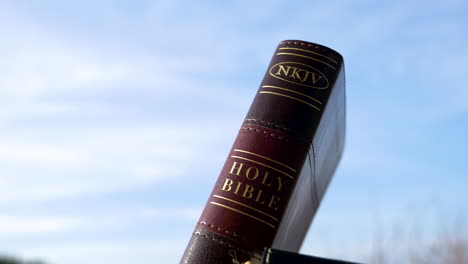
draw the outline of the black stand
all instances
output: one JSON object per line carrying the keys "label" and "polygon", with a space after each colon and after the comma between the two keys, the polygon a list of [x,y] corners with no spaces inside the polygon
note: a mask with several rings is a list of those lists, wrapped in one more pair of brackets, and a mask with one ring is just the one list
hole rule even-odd
{"label": "black stand", "polygon": [[270,248],[265,248],[262,258],[262,264],[359,264],[355,263],[337,260],[321,258],[312,256],[303,255],[296,253],[289,252]]}

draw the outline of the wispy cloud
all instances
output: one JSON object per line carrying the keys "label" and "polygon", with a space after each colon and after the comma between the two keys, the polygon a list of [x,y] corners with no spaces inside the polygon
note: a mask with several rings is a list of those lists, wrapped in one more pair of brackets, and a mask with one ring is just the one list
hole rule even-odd
{"label": "wispy cloud", "polygon": [[[0,126],[7,128],[0,132],[2,139],[0,143],[0,177],[2,193],[0,203],[7,204],[22,201],[38,202],[52,199],[126,190],[154,183],[161,180],[175,179],[187,172],[189,168],[201,158],[209,156],[202,153],[211,149],[206,144],[216,144],[215,140],[225,136],[218,131],[223,128],[224,121],[215,123],[205,118],[197,122],[184,120],[176,121],[166,120],[164,112],[156,112],[151,120],[132,120],[111,98],[116,95],[133,98],[137,104],[150,94],[155,100],[178,103],[176,95],[183,93],[187,96],[199,94],[203,91],[216,92],[216,87],[212,83],[207,85],[193,76],[194,73],[207,71],[209,65],[206,60],[194,58],[182,58],[155,53],[150,50],[124,53],[114,53],[86,44],[74,42],[53,31],[32,22],[29,17],[21,16],[23,20],[7,16],[0,27],[0,33],[6,41],[0,43],[0,55],[3,59],[0,65],[0,101],[4,110],[0,115]],[[70,120],[75,120],[69,125],[59,123]],[[229,94],[229,88],[223,92]]]}
{"label": "wispy cloud", "polygon": [[41,236],[49,234],[71,231],[76,229],[83,225],[81,221],[73,218],[63,217],[43,217],[31,216],[27,217],[9,216],[0,216],[0,232],[3,237],[14,236],[35,235],[39,235]]}
{"label": "wispy cloud", "polygon": [[[175,179],[186,173],[192,165],[198,162],[209,162],[207,153],[214,149],[217,141],[222,141],[225,136],[216,132],[220,127],[210,124],[197,124],[197,126],[203,126],[205,130],[192,130],[193,124],[182,124],[163,127],[119,128],[114,127],[83,130],[76,132],[73,128],[63,131],[60,135],[48,136],[49,130],[42,131],[33,138],[11,137],[9,142],[1,143],[0,160],[2,166],[0,178],[3,182],[0,203],[17,201],[53,199],[100,192],[102,193],[135,188],[163,180]],[[36,140],[44,142],[37,145]]]}
{"label": "wispy cloud", "polygon": [[0,142],[0,162],[6,162],[17,163],[23,165],[28,165],[35,164],[51,166],[69,166],[80,162],[78,155],[72,151],[65,149],[44,144],[42,145],[26,144],[7,142]]}
{"label": "wispy cloud", "polygon": [[107,208],[92,209],[85,213],[68,212],[59,214],[47,212],[23,214],[17,213],[6,215],[0,215],[0,234],[2,234],[0,241],[22,238],[38,237],[42,237],[54,234],[75,234],[78,232],[116,232],[145,223],[152,222],[155,226],[155,230],[174,221],[178,221],[192,223],[196,222],[201,212],[202,207],[180,207],[174,208],[164,207],[146,206],[137,204],[132,206],[126,205],[108,205]]}

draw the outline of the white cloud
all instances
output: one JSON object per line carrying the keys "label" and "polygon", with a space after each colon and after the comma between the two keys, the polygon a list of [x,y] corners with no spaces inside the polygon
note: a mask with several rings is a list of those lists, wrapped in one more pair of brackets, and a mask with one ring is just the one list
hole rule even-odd
{"label": "white cloud", "polygon": [[159,220],[175,219],[179,219],[190,221],[194,223],[197,221],[201,214],[203,208],[199,207],[190,208],[184,207],[175,207],[171,208],[138,208],[135,210],[129,210],[134,212],[137,217],[148,219]]}
{"label": "white cloud", "polygon": [[[108,113],[118,110],[116,106],[99,102],[99,100],[111,101],[115,93],[131,95],[131,98],[145,97],[149,94],[174,100],[176,95],[200,94],[201,91],[218,91],[214,84],[208,85],[195,78],[196,73],[210,71],[213,66],[208,57],[167,56],[159,49],[140,49],[140,47],[116,47],[112,52],[99,45],[94,45],[91,40],[80,42],[69,40],[53,31],[34,23],[29,23],[28,18],[15,19],[11,17],[0,19],[0,35],[4,41],[0,42],[0,102],[2,109],[0,116],[0,124],[7,124],[23,117],[53,117],[57,114],[71,113],[75,114],[92,113],[99,114],[103,112]],[[227,88],[224,93],[230,93]]]}
{"label": "white cloud", "polygon": [[[143,98],[149,93],[173,100],[177,94],[203,91],[218,92],[217,88],[204,84],[185,76],[184,71],[193,73],[210,70],[209,59],[179,58],[175,56],[163,57],[162,52],[156,53],[149,50],[118,52],[109,52],[86,43],[72,41],[31,21],[26,16],[7,16],[0,19],[0,34],[4,40],[0,44],[0,102],[2,109],[0,116],[1,137],[0,146],[0,192],[0,204],[11,204],[17,202],[38,202],[53,199],[119,191],[137,188],[163,180],[176,179],[200,160],[207,161],[212,147],[225,135],[219,132],[227,122],[219,122],[215,125],[212,121],[169,123],[154,122],[150,125],[144,121],[131,123],[100,119],[99,115],[104,113],[110,117],[122,110],[118,105],[104,104],[94,100],[95,96],[111,98],[117,90],[136,98]],[[38,117],[52,125],[36,123],[28,126],[28,119],[35,121]],[[77,120],[71,126],[61,125],[63,121]],[[80,100],[83,94],[93,100]],[[68,102],[62,98],[72,98],[73,102]],[[167,113],[156,113],[162,116]],[[138,94],[144,90],[143,96]]]}
{"label": "white cloud", "polygon": [[76,229],[83,225],[83,223],[77,219],[64,217],[40,217],[34,216],[30,217],[4,216],[0,215],[0,233],[2,237],[9,236],[36,235],[49,235],[53,233],[65,232]]}
{"label": "white cloud", "polygon": [[[20,201],[38,201],[100,193],[104,193],[139,188],[163,180],[175,180],[195,165],[200,163],[208,165],[213,162],[212,156],[219,151],[216,147],[218,142],[227,141],[230,134],[218,133],[225,126],[232,126],[222,122],[217,124],[207,123],[168,125],[161,127],[137,127],[133,128],[103,127],[76,130],[72,128],[56,131],[48,129],[36,130],[34,136],[27,134],[8,137],[8,142],[0,142],[0,180],[2,181],[0,203],[12,203]],[[205,128],[198,130],[192,128],[197,126]],[[216,158],[217,162],[222,162],[222,158]]]}
{"label": "white cloud", "polygon": [[[135,54],[120,54],[110,53],[84,45],[75,44],[36,26],[14,25],[16,32],[0,28],[0,34],[5,41],[0,44],[0,54],[3,58],[0,67],[0,93],[3,97],[7,96],[11,98],[21,99],[39,96],[49,92],[76,92],[80,90],[118,89],[123,86],[129,86],[135,89],[152,87],[156,89],[162,85],[177,79],[172,77],[174,68],[179,69],[180,63],[165,60],[150,54],[139,55]],[[191,68],[187,65],[199,66],[194,62],[190,62],[182,69]],[[167,65],[174,66],[167,69]]]}
{"label": "white cloud", "polygon": [[28,144],[5,142],[0,142],[0,161],[7,162],[18,163],[24,165],[28,165],[32,164],[35,165],[58,166],[69,166],[78,163],[82,157],[78,157],[77,153],[67,149],[44,144]]}
{"label": "white cloud", "polygon": [[185,221],[189,223],[195,223],[202,212],[202,207],[184,207],[179,206],[170,208],[166,207],[158,208],[140,204],[128,205],[124,205],[120,204],[119,206],[113,205],[107,205],[105,209],[101,208],[78,213],[72,212],[65,214],[55,214],[45,211],[45,212],[30,214],[18,214],[0,215],[0,241],[17,238],[46,237],[52,234],[68,234],[76,232],[98,232],[109,231],[116,232],[133,226],[133,227],[149,222],[160,225],[168,223],[172,221]]}

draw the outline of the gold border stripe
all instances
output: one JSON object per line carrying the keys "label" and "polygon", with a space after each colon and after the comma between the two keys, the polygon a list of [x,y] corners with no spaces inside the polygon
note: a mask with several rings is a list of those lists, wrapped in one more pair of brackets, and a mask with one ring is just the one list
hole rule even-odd
{"label": "gold border stripe", "polygon": [[320,62],[330,67],[335,70],[337,69],[333,66],[325,62],[315,58],[299,54],[293,53],[281,52],[276,54],[277,55],[290,55],[295,56],[302,57],[313,60]]}
{"label": "gold border stripe", "polygon": [[306,52],[320,56],[328,59],[332,61],[337,64],[339,63],[335,60],[329,57],[319,53],[317,53],[313,51],[297,48],[289,47],[288,47],[283,47],[278,49],[282,50],[286,49],[295,50]]}
{"label": "gold border stripe", "polygon": [[265,224],[273,228],[275,228],[275,226],[263,220],[251,215],[244,212],[219,203],[214,202],[210,202],[211,204],[219,206],[233,211],[247,216],[252,218]]}
{"label": "gold border stripe", "polygon": [[297,98],[290,96],[278,93],[266,91],[262,91],[259,93],[264,94],[271,94],[281,96],[295,100],[301,102],[314,108],[315,108],[315,109],[320,111],[321,110],[317,107],[307,102]]}
{"label": "gold border stripe", "polygon": [[266,159],[267,160],[274,162],[287,168],[293,171],[293,172],[297,172],[296,170],[291,167],[287,165],[277,161],[261,155],[251,152],[239,149],[234,149],[235,152],[240,152],[249,154]]}
{"label": "gold border stripe", "polygon": [[242,157],[233,155],[230,157],[235,158],[236,158],[249,161],[266,167],[272,169],[285,175],[291,178],[292,179],[294,179],[294,177],[280,170],[265,164],[257,161]]}
{"label": "gold border stripe", "polygon": [[257,209],[244,204],[228,198],[221,196],[217,195],[213,195],[214,197],[226,200],[240,205],[248,208],[263,214],[277,221],[278,221],[278,219],[264,212]]}
{"label": "gold border stripe", "polygon": [[307,95],[293,90],[281,87],[268,85],[265,85],[261,87],[264,88],[268,88],[279,89],[287,91],[301,95],[311,99],[315,101],[320,104],[322,104],[322,102],[318,100],[313,97]]}

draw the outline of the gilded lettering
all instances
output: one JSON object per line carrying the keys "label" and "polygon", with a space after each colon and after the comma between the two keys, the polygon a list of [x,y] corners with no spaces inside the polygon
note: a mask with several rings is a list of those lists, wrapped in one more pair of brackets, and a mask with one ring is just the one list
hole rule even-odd
{"label": "gilded lettering", "polygon": [[[232,174],[237,175],[239,176],[241,171],[244,164],[242,163],[234,162],[229,173]],[[236,167],[237,164],[240,164],[240,166]],[[233,172],[236,171],[235,173]]]}
{"label": "gilded lettering", "polygon": [[246,184],[245,187],[244,191],[242,195],[245,198],[249,199],[253,197],[253,194],[252,194],[254,190],[254,187],[248,184]]}
{"label": "gilded lettering", "polygon": [[309,71],[304,71],[305,73],[304,77],[301,79],[300,78],[300,82],[305,82],[307,79],[310,73],[311,75],[311,72]]}
{"label": "gilded lettering", "polygon": [[[297,79],[301,80],[300,74],[299,73],[303,71],[305,70],[303,70],[295,67],[291,67],[293,70],[291,74],[291,75],[288,76],[293,79],[294,79],[298,78]],[[288,67],[289,69],[289,66]]]}
{"label": "gilded lettering", "polygon": [[[247,179],[251,180],[255,180],[259,175],[259,170],[255,167],[249,167],[246,171],[245,175],[247,178]],[[253,176],[251,175],[251,171],[254,170]]]}
{"label": "gilded lettering", "polygon": [[283,179],[282,178],[278,176],[277,179],[278,177],[278,191],[280,192],[282,188],[285,184],[287,182],[283,182]]}
{"label": "gilded lettering", "polygon": [[306,64],[301,63],[297,62],[283,62],[276,64],[270,68],[269,73],[272,76],[283,81],[297,84],[302,86],[314,88],[319,89],[327,89],[329,85],[327,78],[323,73],[313,67]]}
{"label": "gilded lettering", "polygon": [[276,197],[275,195],[272,195],[270,201],[268,205],[268,207],[272,208],[274,210],[278,210],[279,206],[278,203],[280,199],[280,197]]}
{"label": "gilded lettering", "polygon": [[270,181],[268,184],[266,183],[268,178],[269,172],[267,171],[265,171],[265,175],[264,173],[262,181],[261,183],[266,186],[269,187],[270,187],[272,183]]}
{"label": "gilded lettering", "polygon": [[233,182],[231,179],[225,178],[225,181],[223,186],[221,190],[229,192],[231,190]]}
{"label": "gilded lettering", "polygon": [[234,193],[235,194],[237,195],[240,188],[242,184],[242,182],[238,182],[236,187]]}
{"label": "gilded lettering", "polygon": [[312,80],[313,84],[315,84],[323,78],[322,76],[314,73],[312,73]]}
{"label": "gilded lettering", "polygon": [[278,65],[278,70],[276,74],[277,75],[281,75],[281,71],[282,71],[284,75],[288,75],[288,73],[290,68],[288,65],[286,70],[285,67],[282,65]]}
{"label": "gilded lettering", "polygon": [[255,201],[263,205],[265,202],[265,201],[263,198],[262,201],[259,201],[262,199],[260,199],[262,196],[263,190],[260,189],[257,194]]}

